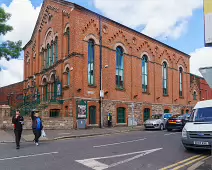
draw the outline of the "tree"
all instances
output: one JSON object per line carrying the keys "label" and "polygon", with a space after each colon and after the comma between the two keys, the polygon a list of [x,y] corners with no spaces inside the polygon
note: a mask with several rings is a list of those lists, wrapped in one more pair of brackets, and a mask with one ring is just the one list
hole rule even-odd
{"label": "tree", "polygon": [[[20,41],[16,42],[8,41],[10,40],[3,42],[0,43],[0,59],[3,58],[5,58],[8,62],[11,59],[15,59],[19,57],[22,50],[21,45],[22,47],[22,42]],[[6,24],[6,22],[10,19],[11,15],[11,14],[5,12],[5,11],[1,6],[0,8],[0,36],[3,36],[7,34],[5,33],[12,31],[13,29],[13,27]]]}

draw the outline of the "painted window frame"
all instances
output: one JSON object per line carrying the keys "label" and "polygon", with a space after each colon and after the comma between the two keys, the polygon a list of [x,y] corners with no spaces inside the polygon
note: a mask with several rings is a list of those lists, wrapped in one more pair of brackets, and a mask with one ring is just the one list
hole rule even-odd
{"label": "painted window frame", "polygon": [[53,65],[55,60],[54,57],[55,56],[54,51],[54,44],[52,40],[52,42],[51,45],[52,43],[51,50],[51,65]]}
{"label": "painted window frame", "polygon": [[[88,85],[90,86],[94,86],[95,84],[95,41],[93,39],[89,39],[88,44]],[[92,68],[93,65],[93,70]],[[93,81],[92,79],[93,77]],[[94,72],[91,72],[92,71]]]}
{"label": "painted window frame", "polygon": [[70,28],[68,26],[66,30],[67,42],[67,53],[69,56],[70,52]]}
{"label": "painted window frame", "polygon": [[148,91],[148,78],[149,80],[148,75],[149,77],[148,73],[149,75],[148,67],[149,63],[148,65],[149,62],[148,57],[147,55],[143,55],[142,60],[142,91],[143,93],[147,93]]}
{"label": "painted window frame", "polygon": [[162,65],[162,70],[163,84],[163,94],[164,96],[168,96],[168,65],[166,61],[164,61]]}
{"label": "painted window frame", "polygon": [[[116,87],[119,89],[124,89],[124,50],[121,46],[117,46],[116,49],[116,75],[115,73]],[[122,81],[120,80],[123,79]]]}
{"label": "painted window frame", "polygon": [[195,90],[193,93],[193,100],[197,100],[197,92]]}
{"label": "painted window frame", "polygon": [[58,60],[58,37],[56,37],[55,40],[55,62],[59,61]]}
{"label": "painted window frame", "polygon": [[183,68],[181,67],[179,67],[179,96],[182,97],[183,97]]}

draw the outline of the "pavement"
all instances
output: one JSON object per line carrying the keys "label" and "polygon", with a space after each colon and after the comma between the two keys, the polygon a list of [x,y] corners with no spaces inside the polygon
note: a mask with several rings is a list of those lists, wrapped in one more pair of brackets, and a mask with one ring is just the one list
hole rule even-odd
{"label": "pavement", "polygon": [[[131,131],[120,133],[112,133],[108,135],[95,136],[57,140],[46,142],[41,142],[37,148],[32,142],[22,142],[20,150],[16,150],[14,143],[4,143],[0,144],[0,169],[3,170],[44,170],[48,169],[55,170],[61,169],[62,170],[101,170],[105,169],[112,170],[168,170],[187,169],[199,162],[203,161],[204,163],[200,166],[195,168],[200,168],[205,165],[205,169],[211,165],[210,153],[201,151],[195,152],[189,152],[184,149],[181,143],[181,132],[153,131],[141,131]],[[199,170],[204,170],[202,169],[196,169]]]}
{"label": "pavement", "polygon": [[[144,127],[142,126],[135,126],[133,127],[123,127],[105,128],[91,128],[87,129],[71,130],[44,130],[47,136],[45,137],[41,137],[40,140],[43,141],[47,141],[58,140],[66,138],[74,138],[92,136],[107,135],[112,134],[128,132],[133,131],[139,131],[144,130]],[[14,142],[14,134],[13,130],[10,130],[6,131],[0,130],[0,143]],[[23,130],[22,137],[22,141],[25,142],[29,142],[33,141],[34,137],[32,130]]]}

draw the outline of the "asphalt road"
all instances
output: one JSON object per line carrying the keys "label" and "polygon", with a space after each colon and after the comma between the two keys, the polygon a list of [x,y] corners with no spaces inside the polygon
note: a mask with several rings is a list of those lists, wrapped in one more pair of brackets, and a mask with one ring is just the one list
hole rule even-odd
{"label": "asphalt road", "polygon": [[[105,169],[112,170],[157,170],[168,166],[173,165],[165,169],[173,169],[178,166],[185,167],[182,165],[189,161],[201,159],[205,156],[195,156],[203,153],[189,152],[185,151],[180,141],[181,133],[179,132],[153,131],[141,131],[139,132],[134,132],[105,136],[99,136],[87,138],[83,138],[57,141],[53,142],[46,142],[42,143],[37,147],[32,143],[22,143],[20,150],[16,150],[14,144],[0,144],[0,170],[60,170],[101,170]],[[188,161],[183,161],[187,159]]]}

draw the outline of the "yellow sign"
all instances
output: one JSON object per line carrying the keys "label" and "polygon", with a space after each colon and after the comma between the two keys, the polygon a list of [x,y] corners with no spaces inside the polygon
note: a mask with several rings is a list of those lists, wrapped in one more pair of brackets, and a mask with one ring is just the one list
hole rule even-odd
{"label": "yellow sign", "polygon": [[204,13],[205,15],[208,14],[212,13],[212,0],[204,0]]}

